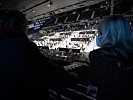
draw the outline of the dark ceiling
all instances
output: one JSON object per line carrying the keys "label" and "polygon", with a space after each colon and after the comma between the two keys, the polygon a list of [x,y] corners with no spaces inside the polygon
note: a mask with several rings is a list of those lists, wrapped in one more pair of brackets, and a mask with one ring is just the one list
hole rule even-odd
{"label": "dark ceiling", "polygon": [[51,0],[52,1],[51,6],[47,6],[50,4],[50,0],[4,0],[0,0],[0,9],[17,9],[24,13],[25,14],[26,14],[27,19],[28,19],[32,18],[36,16],[38,17],[40,15],[44,16],[48,16],[49,14],[49,12],[54,11],[55,13],[64,12],[79,8],[86,6],[92,5],[103,1],[107,1],[105,0]]}

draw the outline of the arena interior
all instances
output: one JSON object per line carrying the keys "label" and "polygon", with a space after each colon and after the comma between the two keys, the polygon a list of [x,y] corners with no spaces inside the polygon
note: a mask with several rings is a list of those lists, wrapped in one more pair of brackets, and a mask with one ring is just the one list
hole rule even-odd
{"label": "arena interior", "polygon": [[12,8],[17,9],[24,13],[25,14],[28,21],[28,30],[27,34],[30,40],[36,44],[40,50],[43,55],[51,59],[53,63],[54,64],[62,66],[67,71],[76,73],[81,78],[81,82],[77,84],[73,85],[75,86],[65,88],[59,91],[55,89],[49,88],[49,93],[50,97],[54,100],[96,100],[94,95],[93,96],[87,92],[87,87],[89,84],[89,72],[88,74],[89,66],[89,57],[88,59],[89,52],[94,50],[95,49],[99,48],[96,44],[97,27],[100,21],[109,16],[113,14],[120,14],[125,16],[129,21],[132,27],[133,25],[133,1],[131,0],[7,0],[3,1],[0,1],[0,9],[5,8]]}

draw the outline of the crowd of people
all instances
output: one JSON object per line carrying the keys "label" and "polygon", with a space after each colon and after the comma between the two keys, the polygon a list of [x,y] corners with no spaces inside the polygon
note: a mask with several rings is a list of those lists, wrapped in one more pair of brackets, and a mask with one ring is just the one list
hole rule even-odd
{"label": "crowd of people", "polygon": [[[24,15],[20,12],[16,10],[1,10],[0,13],[0,99],[3,100],[13,99],[16,100],[27,99],[48,100],[50,99],[48,93],[48,87],[54,88],[59,90],[70,85],[76,84],[79,80],[78,76],[74,73],[70,73],[68,72],[60,66],[53,65],[50,59],[47,58],[43,55],[41,53],[35,44],[30,41],[26,35],[27,29],[27,21]],[[90,76],[90,85],[88,86],[89,90],[94,89],[95,86],[95,96],[97,100],[126,100],[133,99],[132,92],[133,94],[133,85],[132,87],[133,81],[132,77],[133,69],[133,65],[132,61],[133,57],[133,35],[131,27],[128,21],[121,15],[113,15],[101,21],[98,26],[98,35],[96,41],[97,45],[101,48],[91,51],[89,55],[90,65],[90,70],[88,72]],[[94,97],[94,93],[89,93],[93,94]],[[90,92],[92,91],[87,91]]]}

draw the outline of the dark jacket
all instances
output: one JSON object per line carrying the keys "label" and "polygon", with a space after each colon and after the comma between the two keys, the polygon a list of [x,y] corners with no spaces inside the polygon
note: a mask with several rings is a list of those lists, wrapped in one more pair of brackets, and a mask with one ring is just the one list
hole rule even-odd
{"label": "dark jacket", "polygon": [[37,100],[39,100],[42,98],[41,97],[46,100],[48,99],[48,94],[46,86],[47,87],[61,87],[65,85],[64,80],[68,78],[65,77],[67,76],[67,72],[62,69],[61,67],[53,66],[50,62],[50,60],[44,57],[39,51],[36,45],[28,40],[27,36],[23,34],[15,33],[0,33],[0,100],[5,100],[10,99],[15,100],[25,99],[29,99],[31,100],[33,98]]}
{"label": "dark jacket", "polygon": [[[109,55],[103,54],[102,50],[105,50],[110,51],[110,49],[108,48],[101,48],[103,49],[98,49],[91,52],[90,53],[89,57],[90,59],[91,68],[90,73],[91,81],[93,85],[98,87],[97,98],[99,100],[132,100],[133,98],[133,94],[132,96],[133,90],[133,63],[129,63],[125,61],[122,62],[124,62],[123,65],[125,67],[120,67],[118,63],[121,58],[113,55]],[[130,58],[130,61],[132,61],[132,58]]]}

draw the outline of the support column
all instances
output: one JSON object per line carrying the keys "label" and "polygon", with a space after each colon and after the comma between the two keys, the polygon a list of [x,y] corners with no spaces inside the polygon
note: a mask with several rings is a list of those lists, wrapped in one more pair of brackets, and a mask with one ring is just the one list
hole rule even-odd
{"label": "support column", "polygon": [[114,4],[115,6],[114,1],[116,0],[110,0],[110,15],[113,15],[114,14],[113,10],[114,12]]}

